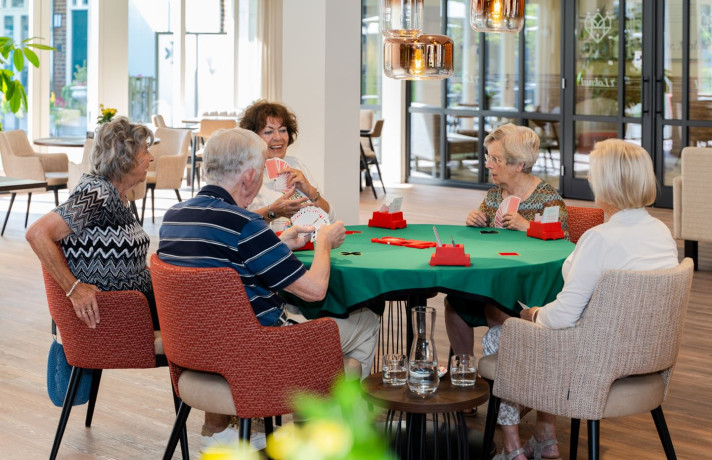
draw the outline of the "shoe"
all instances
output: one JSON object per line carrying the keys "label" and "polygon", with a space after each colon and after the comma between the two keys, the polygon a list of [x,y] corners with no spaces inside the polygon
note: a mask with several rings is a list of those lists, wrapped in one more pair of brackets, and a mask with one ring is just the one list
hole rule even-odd
{"label": "shoe", "polygon": [[[239,432],[236,426],[232,425],[228,425],[223,431],[209,435],[201,434],[200,441],[200,453],[204,453],[208,448],[215,446],[236,446],[239,440]],[[266,435],[263,433],[253,433],[250,438],[250,444],[253,449],[258,450],[263,450],[266,446]],[[203,433],[207,432],[204,428]]]}
{"label": "shoe", "polygon": [[468,417],[473,417],[477,415],[478,413],[478,407],[473,407],[475,408],[467,409],[466,409],[462,411],[463,415],[467,416]]}
{"label": "shoe", "polygon": [[525,451],[523,447],[509,453],[505,453],[504,448],[501,453],[492,458],[492,460],[511,460],[515,458],[520,455],[525,454]]}
{"label": "shoe", "polygon": [[561,460],[561,456],[551,457],[542,456],[542,452],[545,448],[551,446],[559,444],[556,439],[552,439],[540,441],[537,441],[533,435],[524,446],[524,448],[528,459],[543,460]]}

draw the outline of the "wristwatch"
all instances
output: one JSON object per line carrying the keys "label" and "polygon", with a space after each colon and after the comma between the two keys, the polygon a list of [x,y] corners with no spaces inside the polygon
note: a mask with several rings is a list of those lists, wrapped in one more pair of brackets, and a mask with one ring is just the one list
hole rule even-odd
{"label": "wristwatch", "polygon": [[272,220],[277,218],[277,216],[274,212],[270,210],[270,205],[268,205],[268,210],[267,214],[268,218]]}

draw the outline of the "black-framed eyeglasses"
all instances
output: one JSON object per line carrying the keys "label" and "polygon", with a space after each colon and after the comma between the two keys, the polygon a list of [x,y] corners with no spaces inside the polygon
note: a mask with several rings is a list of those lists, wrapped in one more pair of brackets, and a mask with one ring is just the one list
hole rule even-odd
{"label": "black-framed eyeglasses", "polygon": [[353,255],[359,256],[363,254],[362,253],[357,251],[353,252],[351,252],[343,251],[339,253],[342,255],[346,255],[344,256]]}

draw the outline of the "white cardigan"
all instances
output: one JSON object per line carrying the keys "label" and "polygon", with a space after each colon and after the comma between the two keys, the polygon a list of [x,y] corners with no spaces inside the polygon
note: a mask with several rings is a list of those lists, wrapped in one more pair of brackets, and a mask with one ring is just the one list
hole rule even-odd
{"label": "white cardigan", "polygon": [[597,283],[603,272],[614,269],[625,270],[654,270],[670,268],[678,264],[677,246],[667,226],[657,219],[650,216],[645,208],[623,210],[615,213],[608,222],[592,228],[585,232],[578,242],[575,249],[565,261],[562,268],[564,287],[555,300],[544,306],[537,314],[536,322],[548,328],[559,329],[573,327],[584,313]]}

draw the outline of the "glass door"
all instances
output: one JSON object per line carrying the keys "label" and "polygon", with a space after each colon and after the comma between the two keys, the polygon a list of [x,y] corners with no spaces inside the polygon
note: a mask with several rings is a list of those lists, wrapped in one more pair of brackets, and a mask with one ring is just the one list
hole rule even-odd
{"label": "glass door", "polygon": [[567,36],[574,36],[575,40],[565,40],[566,56],[565,106],[566,110],[564,135],[565,151],[573,153],[564,157],[564,193],[566,197],[586,199],[592,198],[586,179],[589,168],[589,155],[596,142],[610,138],[624,139],[642,146],[651,153],[653,145],[650,134],[652,127],[648,98],[642,97],[648,87],[650,69],[643,64],[653,60],[644,55],[644,15],[647,20],[649,3],[642,0],[577,0],[573,9],[568,12]]}

